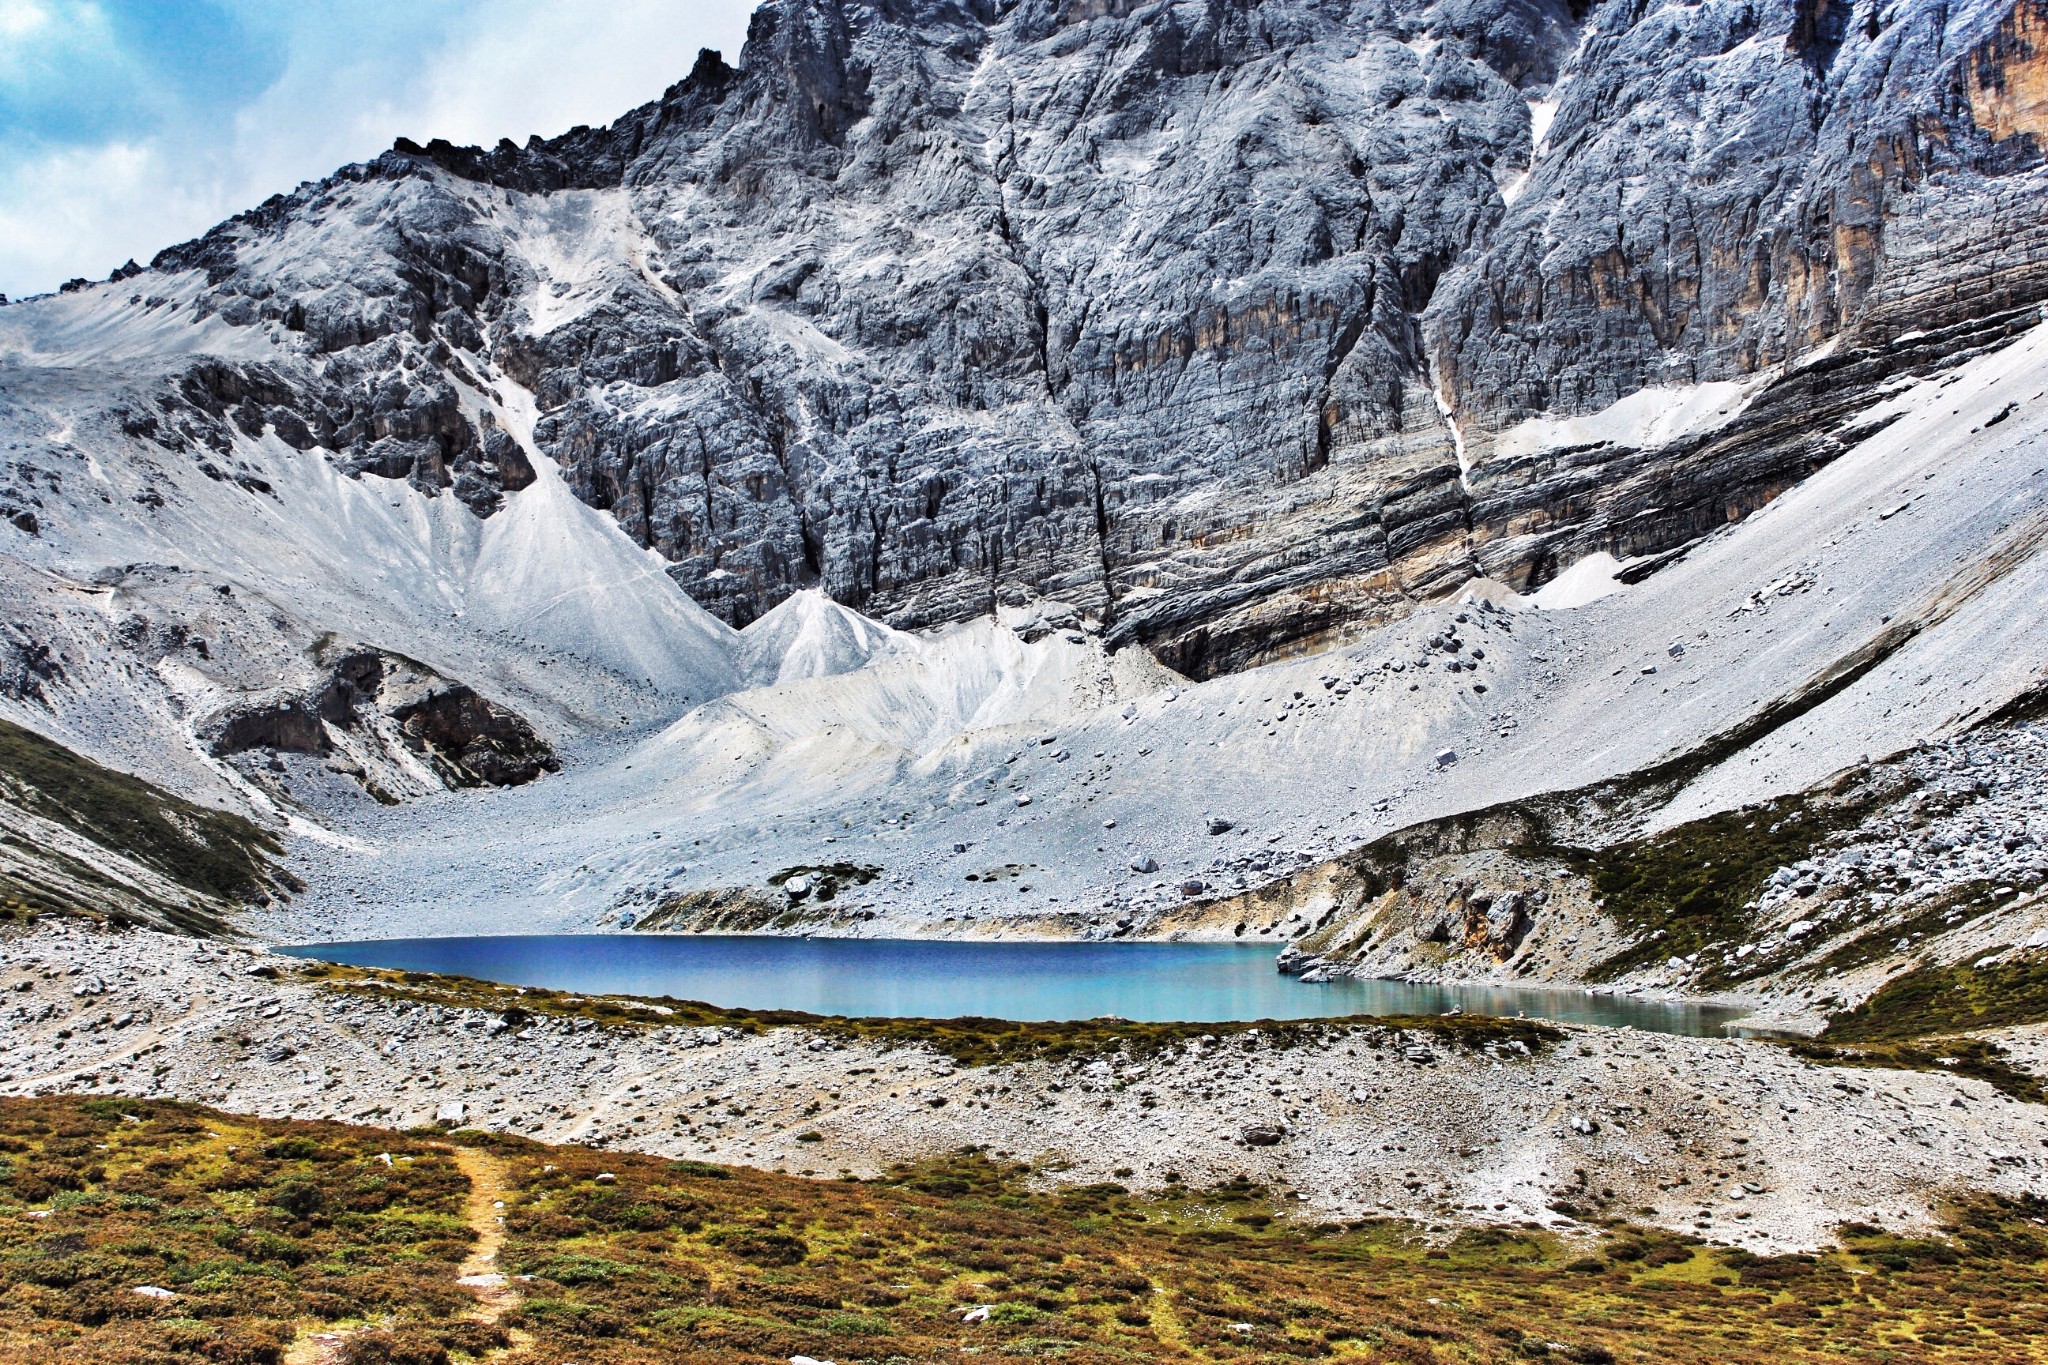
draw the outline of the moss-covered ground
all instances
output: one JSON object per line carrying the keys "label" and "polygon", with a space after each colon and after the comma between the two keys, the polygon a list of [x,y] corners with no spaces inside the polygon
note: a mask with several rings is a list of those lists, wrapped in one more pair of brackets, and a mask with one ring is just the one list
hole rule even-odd
{"label": "moss-covered ground", "polygon": [[1890,981],[1856,1009],[1834,1017],[1828,1029],[1828,1039],[1853,1042],[1897,1040],[1933,1033],[1951,1033],[2048,1021],[2048,953],[2035,952],[1981,967],[1967,965],[1923,966]]}
{"label": "moss-covered ground", "polygon": [[2039,1077],[2010,1063],[2006,1049],[1986,1039],[1961,1037],[1932,1037],[1916,1040],[1840,1045],[1832,1041],[1789,1044],[1789,1051],[1806,1060],[1834,1066],[1939,1072],[1981,1079],[2018,1100],[2033,1103],[2048,1103],[2048,1090]]}
{"label": "moss-covered ground", "polygon": [[1573,850],[1569,856],[1574,868],[1587,877],[1607,914],[1637,938],[1633,945],[1595,967],[1593,979],[1608,979],[1679,956],[1705,952],[1711,963],[1699,984],[1710,989],[1767,972],[1776,964],[1766,955],[1714,961],[1723,952],[1755,937],[1754,913],[1748,907],[1777,868],[1806,858],[1831,835],[1856,827],[1875,807],[1901,799],[1911,786],[1893,773],[1879,779],[1846,781],[1839,789],[1793,795],[1692,821],[1677,827],[1596,850]]}
{"label": "moss-covered ground", "polygon": [[1854,1009],[1832,1016],[1822,1042],[1794,1045],[1792,1051],[1806,1059],[1830,1065],[1940,1071],[1982,1079],[2020,1100],[2048,1104],[2048,1088],[2039,1076],[2010,1064],[2006,1049],[1987,1038],[1964,1036],[1978,1030],[2048,1021],[2048,954],[2030,953],[1998,964],[1922,966],[1895,978]]}
{"label": "moss-covered ground", "polygon": [[[177,1105],[106,1099],[49,1098],[0,1100],[0,1360],[11,1362],[214,1362],[255,1365],[276,1361],[301,1321],[346,1323],[396,1314],[434,1323],[452,1345],[483,1347],[459,1326],[472,1298],[452,1280],[473,1236],[462,1216],[467,1183],[444,1148],[412,1136],[332,1124],[259,1122]],[[175,1297],[138,1294],[145,1286]]]}
{"label": "moss-covered ground", "polygon": [[[1151,1199],[1108,1185],[1050,1191],[975,1152],[894,1171],[876,1182],[819,1181],[463,1132],[438,1135],[241,1118],[163,1102],[0,1099],[0,1359],[89,1365],[270,1364],[318,1337],[341,1365],[440,1365],[487,1358],[515,1365],[781,1365],[794,1356],[857,1363],[1054,1359],[1085,1365],[1155,1361],[1273,1362],[1742,1361],[2048,1361],[2048,1204],[1987,1201],[1957,1207],[1945,1236],[1915,1240],[1852,1225],[1840,1250],[1764,1258],[1619,1223],[1572,1242],[1527,1227],[1438,1235],[1393,1221],[1313,1226],[1289,1215],[1285,1193],[1245,1183]],[[500,1264],[518,1298],[496,1322],[454,1277],[476,1234],[458,1147],[488,1148],[504,1205]]]}

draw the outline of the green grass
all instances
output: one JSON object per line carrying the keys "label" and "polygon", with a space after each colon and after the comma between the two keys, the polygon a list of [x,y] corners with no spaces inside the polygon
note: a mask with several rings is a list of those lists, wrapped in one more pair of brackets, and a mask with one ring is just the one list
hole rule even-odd
{"label": "green grass", "polygon": [[2048,954],[2034,953],[1990,966],[1921,966],[1893,979],[1856,1008],[1832,1016],[1821,1042],[1792,1045],[1795,1055],[1828,1065],[1938,1071],[1982,1079],[2023,1102],[2048,1103],[2048,1089],[2040,1078],[2009,1063],[2006,1049],[1987,1039],[1957,1036],[1978,1030],[2048,1021]]}
{"label": "green grass", "polygon": [[1788,1044],[1788,1050],[1806,1060],[1830,1066],[1928,1071],[1966,1076],[1983,1080],[2016,1099],[2031,1103],[2048,1103],[2048,1091],[2037,1076],[2009,1064],[2007,1050],[1987,1040],[1967,1038],[1942,1038],[1915,1042],[1887,1042],[1839,1047],[1829,1042]]}
{"label": "green grass", "polygon": [[1830,1042],[1876,1042],[2048,1021],[2048,953],[2035,952],[1989,966],[1922,966],[1890,981],[1861,1005],[1831,1019],[1826,1036]]}
{"label": "green grass", "polygon": [[[1793,795],[1695,820],[1665,831],[1594,850],[1573,850],[1570,861],[1590,882],[1607,915],[1640,938],[1593,969],[1593,979],[1608,979],[1676,957],[1754,938],[1753,912],[1747,909],[1776,868],[1805,859],[1831,835],[1857,826],[1872,810],[1903,798],[1912,788],[1901,776],[1889,774],[1850,780],[1830,789]],[[1709,969],[1700,983],[1708,989],[1769,970],[1762,958],[1739,965],[1732,961]]]}
{"label": "green grass", "polygon": [[[1108,1184],[1054,1190],[974,1149],[892,1169],[877,1181],[820,1181],[462,1131],[437,1140],[364,1128],[231,1117],[173,1104],[59,1098],[0,1101],[0,1144],[11,1174],[0,1182],[0,1358],[102,1365],[273,1365],[295,1331],[345,1332],[347,1360],[452,1365],[487,1359],[510,1365],[780,1365],[798,1354],[850,1364],[1053,1358],[1077,1365],[1159,1362],[1498,1365],[1535,1359],[1699,1365],[1766,1360],[1794,1365],[1851,1360],[1979,1365],[2048,1361],[2048,1202],[1981,1198],[1952,1207],[1941,1235],[1908,1237],[1857,1224],[1842,1229],[1842,1246],[1811,1255],[1757,1256],[1660,1229],[1615,1223],[1570,1241],[1527,1226],[1436,1233],[1393,1219],[1311,1224],[1291,1215],[1287,1191],[1240,1180],[1148,1197]],[[452,1145],[485,1148],[504,1168],[502,1265],[521,1295],[499,1325],[475,1322],[476,1303],[451,1280],[470,1239],[462,1215],[468,1192]],[[173,1289],[173,1301],[133,1295],[137,1283]]]}
{"label": "green grass", "polygon": [[[274,1365],[299,1322],[340,1323],[375,1315],[434,1323],[434,1330],[457,1341],[469,1297],[451,1280],[473,1237],[462,1216],[468,1184],[445,1150],[406,1135],[330,1124],[261,1122],[164,1102],[68,1098],[0,1100],[0,1144],[9,1168],[0,1182],[0,1359],[141,1365],[145,1362],[212,1362],[218,1365]],[[174,1299],[152,1299],[133,1292],[144,1284],[170,1291]]]}

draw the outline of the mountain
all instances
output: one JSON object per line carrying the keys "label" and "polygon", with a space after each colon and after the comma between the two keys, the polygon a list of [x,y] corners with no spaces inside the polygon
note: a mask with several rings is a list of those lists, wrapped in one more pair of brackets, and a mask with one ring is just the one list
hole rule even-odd
{"label": "mountain", "polygon": [[1320,916],[1379,874],[1346,859],[1390,834],[1543,796],[1601,847],[1832,781],[1840,770],[1975,730],[2039,684],[2048,106],[2039,0],[1572,5],[1534,0],[956,3],[771,0],[734,65],[707,51],[683,81],[608,127],[485,149],[412,142],[267,203],[110,280],[0,309],[0,715],[172,800],[231,811],[275,832],[303,895],[246,922],[263,933],[437,926],[769,922],[791,910],[771,872],[821,867],[860,889],[816,922],[840,932],[1233,933],[1239,911],[1202,909],[1263,888]]}
{"label": "mountain", "polygon": [[[360,476],[408,479],[488,514],[530,477],[508,390],[533,396],[532,452],[557,460],[575,493],[662,555],[683,591],[737,627],[808,586],[902,628],[962,620],[1024,595],[1056,596],[1196,677],[1296,651],[1449,594],[1477,574],[1529,588],[1590,552],[1660,554],[1751,510],[1844,449],[1843,420],[1886,383],[2008,336],[2045,294],[2037,5],[1910,5],[1860,15],[1842,0],[1589,8],[1495,0],[1396,9],[1377,4],[839,4],[778,0],[759,11],[738,69],[707,53],[686,80],[609,128],[489,150],[411,144],[265,205],[96,293],[129,301],[107,327],[211,323],[239,341],[233,362],[187,367],[156,422],[173,439],[219,442],[236,419]],[[1686,415],[1645,430],[1559,426],[1631,399]]]}
{"label": "mountain", "polygon": [[817,589],[807,589],[791,596],[749,624],[741,636],[741,659],[749,677],[757,683],[772,684],[859,670],[880,652],[909,638],[832,601]]}

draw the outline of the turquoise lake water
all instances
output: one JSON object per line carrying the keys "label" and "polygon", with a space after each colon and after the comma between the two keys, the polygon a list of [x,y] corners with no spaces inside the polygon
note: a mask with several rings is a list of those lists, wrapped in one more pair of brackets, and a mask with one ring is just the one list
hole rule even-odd
{"label": "turquoise lake water", "polygon": [[1132,1020],[1210,1022],[1368,1015],[1465,1013],[1528,1017],[1713,1037],[1738,1010],[1570,991],[1358,981],[1306,984],[1276,972],[1272,948],[1214,944],[1036,943],[615,934],[423,938],[311,944],[282,950],[294,955],[360,966],[458,974],[497,982],[579,992],[669,997],[730,1007],[799,1010],[823,1015],[1068,1020],[1112,1015]]}

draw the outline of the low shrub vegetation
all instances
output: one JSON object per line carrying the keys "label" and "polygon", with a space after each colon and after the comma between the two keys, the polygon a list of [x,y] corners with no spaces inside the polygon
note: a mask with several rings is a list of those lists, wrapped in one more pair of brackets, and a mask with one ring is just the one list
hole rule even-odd
{"label": "low shrub vegetation", "polygon": [[2036,1023],[2048,1020],[2048,953],[2033,953],[1979,967],[1965,964],[1919,967],[1890,981],[1860,1006],[1832,1019],[1826,1034],[1831,1041],[1866,1042],[1897,1040],[1926,1035]]}
{"label": "low shrub vegetation", "polygon": [[[1943,1235],[1913,1238],[1855,1224],[1824,1254],[1761,1257],[1618,1222],[1569,1241],[1531,1227],[1435,1232],[1392,1221],[1305,1225],[1286,1194],[1242,1179],[1208,1190],[1145,1198],[1114,1184],[1045,1189],[1029,1171],[973,1151],[892,1170],[876,1181],[818,1181],[463,1131],[439,1136],[232,1117],[172,1104],[60,1098],[0,1101],[0,1360],[271,1365],[318,1334],[338,1365],[457,1365],[486,1358],[516,1365],[780,1365],[798,1354],[850,1364],[1048,1357],[1083,1365],[1135,1362],[1601,1362],[2048,1361],[2048,1202],[1984,1200],[1957,1207]],[[481,1149],[504,1174],[502,1266],[518,1295],[499,1315],[454,1280],[474,1234],[459,1147]]]}
{"label": "low shrub vegetation", "polygon": [[463,1216],[468,1184],[445,1149],[402,1134],[335,1124],[261,1122],[170,1103],[106,1099],[45,1098],[0,1100],[0,1360],[135,1364],[184,1360],[256,1365],[278,1361],[302,1323],[345,1324],[370,1319],[435,1328],[457,1323],[474,1302],[452,1279],[474,1236]]}
{"label": "low shrub vegetation", "polygon": [[[136,777],[106,768],[24,727],[0,719],[0,800],[64,827],[84,839],[150,867],[214,906],[213,911],[182,903],[148,905],[170,927],[203,937],[226,934],[232,911],[243,902],[297,890],[297,881],[278,864],[284,848],[275,834],[240,816],[191,803]],[[13,876],[0,875],[0,908],[11,918],[40,912],[123,919],[100,905],[119,906],[137,898],[132,888],[113,882],[87,858],[40,844],[26,851]],[[56,893],[32,871],[40,863],[63,873],[70,890]]]}

